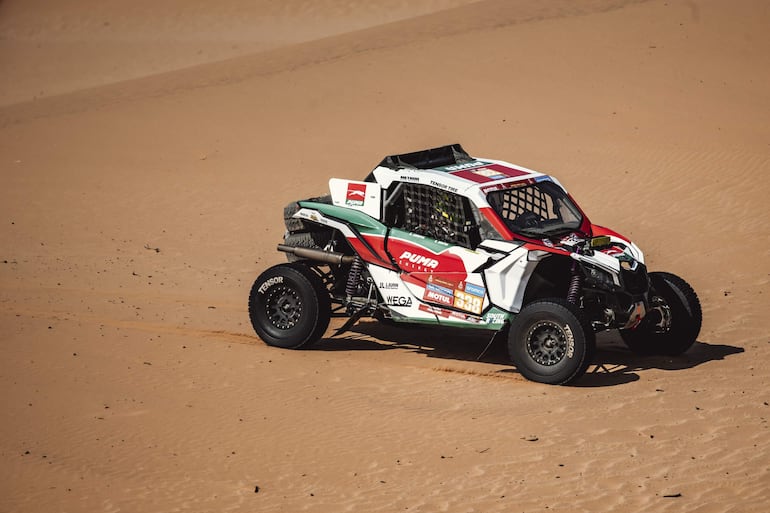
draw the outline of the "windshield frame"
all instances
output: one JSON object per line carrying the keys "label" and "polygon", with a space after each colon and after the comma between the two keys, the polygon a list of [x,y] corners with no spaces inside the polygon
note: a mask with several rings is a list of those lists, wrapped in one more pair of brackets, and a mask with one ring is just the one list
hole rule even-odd
{"label": "windshield frame", "polygon": [[586,219],[585,215],[567,192],[555,181],[548,177],[535,181],[513,182],[508,186],[489,191],[486,195],[486,201],[508,230],[515,235],[532,239],[544,239],[581,231]]}

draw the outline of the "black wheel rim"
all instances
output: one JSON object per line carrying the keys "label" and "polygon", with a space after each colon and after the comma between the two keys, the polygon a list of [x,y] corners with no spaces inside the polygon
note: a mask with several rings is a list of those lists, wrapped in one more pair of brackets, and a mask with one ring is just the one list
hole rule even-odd
{"label": "black wheel rim", "polygon": [[302,312],[302,301],[298,293],[295,289],[285,286],[280,286],[272,289],[269,293],[265,302],[265,306],[267,317],[272,325],[277,328],[283,330],[287,330],[292,328],[299,322]]}
{"label": "black wheel rim", "polygon": [[567,351],[568,344],[567,337],[563,328],[559,325],[551,321],[540,321],[531,327],[527,334],[526,343],[527,352],[534,361],[541,365],[550,366],[557,364],[563,359]]}
{"label": "black wheel rim", "polygon": [[648,314],[652,324],[653,332],[658,334],[667,333],[670,331],[672,323],[672,313],[671,308],[667,300],[660,296],[653,296],[650,301],[650,310]]}

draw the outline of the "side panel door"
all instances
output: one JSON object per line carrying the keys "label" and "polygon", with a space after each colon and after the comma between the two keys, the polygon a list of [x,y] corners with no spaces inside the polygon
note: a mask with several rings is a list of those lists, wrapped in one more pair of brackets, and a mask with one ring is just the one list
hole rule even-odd
{"label": "side panel door", "polygon": [[489,260],[490,255],[482,250],[476,251],[421,236],[399,229],[391,229],[386,245],[388,252],[402,272],[401,279],[414,297],[420,301],[419,310],[437,315],[438,323],[480,323],[482,314],[490,304],[485,284],[481,273],[474,271]]}

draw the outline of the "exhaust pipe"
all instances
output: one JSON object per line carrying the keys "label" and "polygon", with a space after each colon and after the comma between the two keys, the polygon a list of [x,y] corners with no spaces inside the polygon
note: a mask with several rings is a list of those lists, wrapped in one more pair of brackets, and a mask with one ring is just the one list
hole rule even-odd
{"label": "exhaust pipe", "polygon": [[316,249],[290,246],[282,244],[277,245],[278,251],[290,253],[302,258],[305,258],[331,264],[350,264],[355,260],[355,256],[345,255],[341,253],[333,252]]}

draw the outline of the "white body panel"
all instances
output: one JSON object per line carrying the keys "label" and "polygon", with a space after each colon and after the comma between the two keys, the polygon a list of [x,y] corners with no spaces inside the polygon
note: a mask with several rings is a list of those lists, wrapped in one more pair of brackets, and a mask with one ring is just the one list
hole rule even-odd
{"label": "white body panel", "polygon": [[525,247],[519,247],[484,271],[488,289],[488,294],[493,304],[504,310],[516,313],[521,309],[526,285],[539,260],[532,260],[528,258],[530,252]]}
{"label": "white body panel", "polygon": [[333,178],[329,180],[329,187],[332,198],[333,205],[360,211],[376,219],[380,220],[381,210],[381,189],[379,184],[375,183]]}

